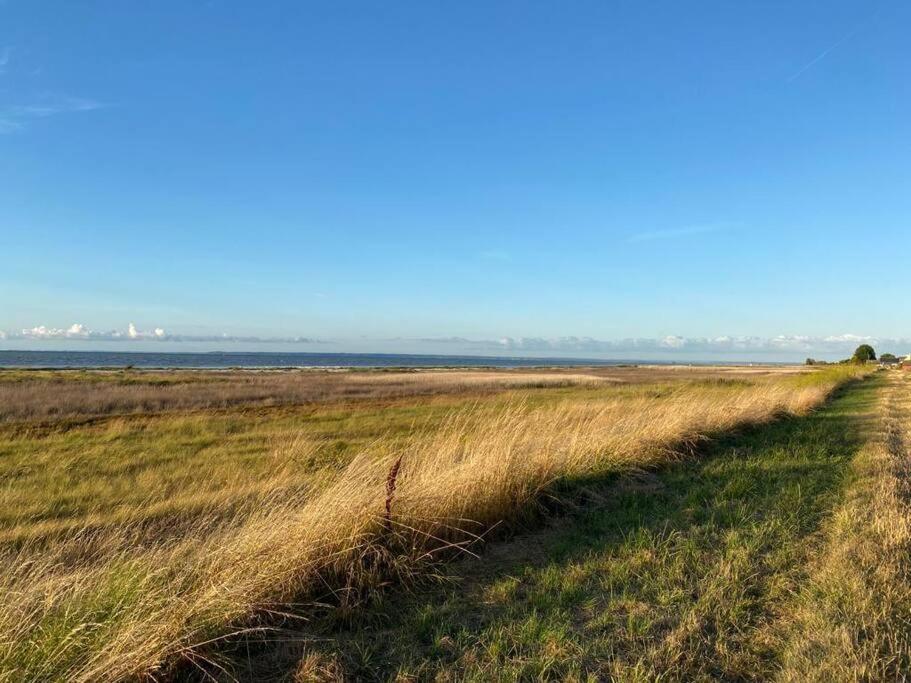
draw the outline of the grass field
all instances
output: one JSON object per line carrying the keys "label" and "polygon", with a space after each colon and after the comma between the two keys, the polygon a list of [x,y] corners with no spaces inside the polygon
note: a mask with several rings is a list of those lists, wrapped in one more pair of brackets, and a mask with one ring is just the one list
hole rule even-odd
{"label": "grass field", "polygon": [[842,367],[817,370],[615,368],[523,371],[323,372],[0,372],[0,680],[92,680],[209,676],[219,679],[607,679],[893,679],[908,666],[907,501],[904,438],[908,391],[903,375]]}
{"label": "grass field", "polygon": [[[658,473],[608,479],[601,483],[599,503],[551,523],[546,529],[502,543],[479,562],[461,562],[444,570],[442,587],[424,592],[394,593],[340,620],[327,619],[298,631],[299,642],[273,647],[248,674],[252,679],[286,669],[296,661],[300,678],[335,677],[417,680],[786,680],[797,681],[902,680],[911,670],[908,513],[905,453],[893,436],[880,431],[881,379],[842,393],[822,411],[716,440],[699,459],[676,464]],[[909,389],[889,387],[889,410],[908,410]]]}

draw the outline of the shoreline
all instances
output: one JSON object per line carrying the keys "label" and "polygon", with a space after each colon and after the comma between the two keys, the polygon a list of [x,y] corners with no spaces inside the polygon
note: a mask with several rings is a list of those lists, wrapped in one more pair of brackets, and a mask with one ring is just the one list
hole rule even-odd
{"label": "shoreline", "polygon": [[700,368],[723,367],[783,367],[803,364],[798,361],[713,360],[605,359],[558,357],[488,356],[369,353],[249,352],[177,352],[8,350],[0,349],[0,369],[19,370],[202,370],[305,371],[322,370],[331,371],[356,370],[395,371],[475,369],[489,370],[630,367],[649,368],[696,367]]}

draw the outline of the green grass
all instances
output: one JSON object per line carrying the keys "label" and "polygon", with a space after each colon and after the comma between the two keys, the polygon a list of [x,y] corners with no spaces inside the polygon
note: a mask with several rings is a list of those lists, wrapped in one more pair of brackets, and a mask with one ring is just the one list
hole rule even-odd
{"label": "green grass", "polygon": [[241,676],[258,677],[285,670],[305,654],[300,676],[327,672],[368,679],[517,680],[709,680],[766,680],[774,677],[791,634],[788,627],[789,602],[807,579],[808,563],[823,541],[819,530],[829,510],[836,506],[849,479],[850,463],[864,443],[864,419],[872,409],[883,378],[873,378],[844,389],[823,409],[805,418],[790,419],[715,442],[702,456],[657,473],[606,482],[583,482],[601,496],[601,502],[563,519],[541,532],[494,547],[480,562],[460,562],[443,569],[445,581],[438,589],[388,593],[368,608],[329,617],[291,635],[302,644],[270,648],[238,666]]}

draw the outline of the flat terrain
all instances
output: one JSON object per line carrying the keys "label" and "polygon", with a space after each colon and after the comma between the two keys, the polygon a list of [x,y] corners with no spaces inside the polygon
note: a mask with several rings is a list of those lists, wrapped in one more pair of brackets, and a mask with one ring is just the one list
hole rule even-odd
{"label": "flat terrain", "polygon": [[413,371],[409,372],[243,371],[0,371],[0,482],[5,496],[0,511],[0,542],[23,543],[84,529],[120,528],[129,523],[136,534],[148,526],[154,539],[170,532],[180,533],[198,519],[231,518],[237,509],[277,494],[308,489],[341,468],[372,443],[431,432],[456,413],[470,409],[477,419],[520,402],[526,406],[588,400],[624,400],[728,377],[767,380],[789,370],[674,368],[642,369],[629,367],[512,371]]}
{"label": "flat terrain", "polygon": [[470,405],[475,412],[494,411],[515,400],[551,403],[569,397],[596,396],[605,384],[617,384],[616,396],[639,391],[642,375],[629,368],[608,373],[488,371],[414,372],[267,372],[11,371],[0,374],[0,478],[5,490],[0,514],[0,542],[23,543],[88,528],[148,527],[153,538],[193,525],[200,518],[231,518],[238,508],[287,489],[304,490],[345,465],[370,443],[434,430],[448,416]]}
{"label": "flat terrain", "polygon": [[0,380],[0,680],[114,680],[209,676],[219,679],[620,679],[894,679],[909,666],[905,624],[908,607],[905,425],[910,387],[903,374],[850,368],[632,368],[277,372],[5,371]]}

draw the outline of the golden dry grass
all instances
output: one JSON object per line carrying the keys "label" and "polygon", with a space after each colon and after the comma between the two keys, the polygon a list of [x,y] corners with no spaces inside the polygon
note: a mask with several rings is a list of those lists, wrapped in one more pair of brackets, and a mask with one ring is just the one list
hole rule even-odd
{"label": "golden dry grass", "polygon": [[486,393],[510,389],[568,386],[606,382],[612,378],[576,372],[492,371],[437,371],[398,372],[282,371],[230,371],[224,372],[178,371],[171,372],[115,371],[80,372],[76,371],[32,371],[0,372],[0,422],[96,417],[108,415],[229,408],[242,405],[253,406],[295,405],[346,400],[371,400],[451,394],[470,391]]}
{"label": "golden dry grass", "polygon": [[506,390],[584,385],[593,386],[606,382],[629,383],[692,380],[725,377],[768,377],[803,371],[799,368],[601,367],[589,368],[487,370],[483,369],[383,371],[288,370],[284,371],[140,371],[86,371],[0,370],[0,422],[80,420],[101,416],[157,413],[167,411],[227,409],[242,406],[278,406],[413,398],[470,392],[484,394]]}
{"label": "golden dry grass", "polygon": [[[303,405],[242,405],[222,409],[150,410],[138,415],[100,415],[81,423],[62,418],[50,422],[27,420],[0,425],[0,483],[3,499],[0,508],[0,544],[54,537],[77,530],[142,525],[145,535],[155,540],[165,534],[181,535],[201,517],[233,518],[238,507],[253,505],[279,492],[312,488],[327,473],[336,472],[369,443],[432,430],[451,412],[471,403],[478,413],[515,400],[515,391],[535,391],[534,401],[554,402],[565,392],[595,391],[603,382],[572,376],[555,377],[486,373],[423,373],[416,375],[357,373],[351,384],[366,383],[373,398],[324,400]],[[85,405],[93,404],[95,394],[106,396],[116,378],[107,375],[71,378],[70,391],[80,391]],[[15,403],[24,411],[34,413],[29,383],[9,384],[22,390]],[[304,375],[294,380],[304,386],[308,378],[320,386],[325,377]],[[210,375],[200,374],[195,381],[205,385]],[[143,384],[162,379],[153,375],[142,379]],[[423,393],[415,396],[410,385],[416,384]],[[58,375],[53,383],[67,382]],[[280,392],[282,383],[270,386]],[[291,453],[286,444],[297,444]]]}
{"label": "golden dry grass", "polygon": [[[225,517],[218,495],[202,504],[211,514],[199,514],[176,535],[165,533],[154,543],[125,518],[99,535],[90,523],[50,542],[21,540],[4,550],[0,580],[0,677],[10,680],[112,681],[166,673],[172,665],[205,656],[213,640],[262,623],[261,619],[330,585],[358,589],[392,573],[413,571],[435,550],[468,542],[502,521],[526,514],[558,482],[615,471],[649,467],[676,457],[681,447],[741,425],[760,423],[784,414],[801,414],[818,404],[839,384],[862,370],[844,368],[795,377],[770,377],[748,382],[694,382],[646,387],[635,392],[585,393],[546,403],[520,397],[491,406],[481,403],[459,407],[440,422],[394,438],[379,438],[362,446],[341,471],[321,472],[303,487],[283,464],[312,459],[316,446],[308,434],[288,435],[274,446],[276,466],[260,481],[255,495],[242,500]],[[198,465],[195,482],[220,477],[218,461]],[[401,464],[390,496],[389,470],[396,461]],[[237,481],[224,488],[249,486],[238,470]],[[186,477],[183,487],[192,488],[195,479]]]}

